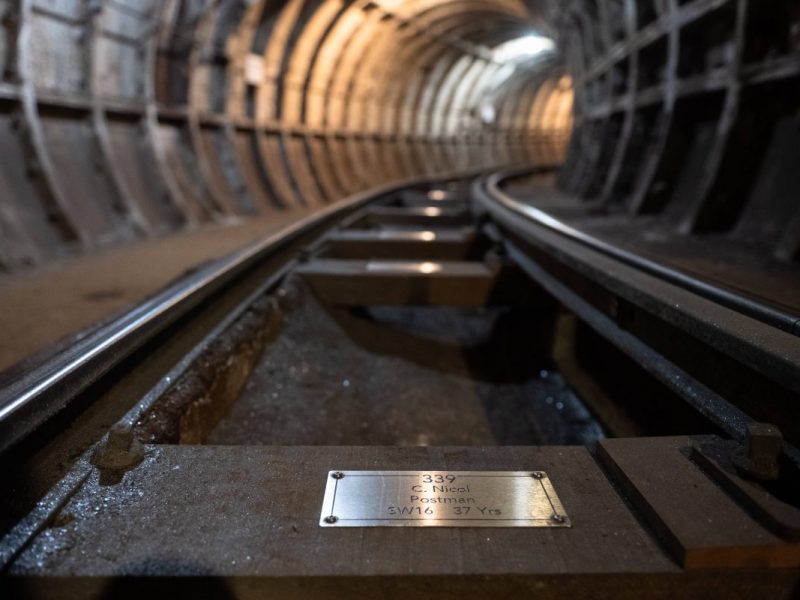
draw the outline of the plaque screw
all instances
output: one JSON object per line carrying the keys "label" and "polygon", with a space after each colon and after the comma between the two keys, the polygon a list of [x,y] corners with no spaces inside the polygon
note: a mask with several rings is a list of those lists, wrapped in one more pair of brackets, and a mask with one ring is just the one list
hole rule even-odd
{"label": "plaque screw", "polygon": [[546,475],[542,472],[538,471],[534,472],[533,472],[531,476],[536,479],[538,479],[540,480],[544,478],[545,476]]}
{"label": "plaque screw", "polygon": [[333,524],[337,522],[338,521],[338,517],[331,515],[332,516],[325,517],[324,521],[329,524]]}
{"label": "plaque screw", "polygon": [[554,514],[551,516],[551,520],[556,523],[563,523],[565,520],[563,516],[559,514]]}
{"label": "plaque screw", "polygon": [[338,480],[343,478],[344,477],[344,473],[337,471],[338,472],[333,472],[331,475],[331,477]]}

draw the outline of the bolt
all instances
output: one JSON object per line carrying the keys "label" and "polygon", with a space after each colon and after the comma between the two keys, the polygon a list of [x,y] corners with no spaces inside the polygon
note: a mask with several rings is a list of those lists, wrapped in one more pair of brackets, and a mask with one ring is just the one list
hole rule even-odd
{"label": "bolt", "polygon": [[128,450],[133,442],[133,436],[132,427],[119,423],[114,425],[109,432],[107,441],[106,448],[110,450]]}
{"label": "bolt", "polygon": [[333,472],[331,475],[332,478],[338,480],[342,479],[344,477],[344,473],[337,471],[338,472]]}
{"label": "bolt", "polygon": [[333,524],[337,522],[338,521],[338,517],[331,515],[327,517],[325,517],[324,522],[329,524]]}
{"label": "bolt", "polygon": [[775,425],[764,423],[752,422],[747,425],[747,433],[745,445],[734,458],[735,465],[744,473],[754,478],[762,480],[773,480],[779,477],[779,459],[783,446],[783,439],[780,431]]}
{"label": "bolt", "polygon": [[134,466],[144,459],[144,449],[142,444],[134,435],[130,425],[118,423],[110,430],[104,443],[98,446],[94,456],[94,464],[101,468],[116,470],[125,470]]}
{"label": "bolt", "polygon": [[562,515],[558,514],[554,514],[551,516],[551,520],[556,523],[564,523],[565,519]]}
{"label": "bolt", "polygon": [[531,474],[532,477],[539,480],[543,479],[546,476],[544,472],[536,471]]}
{"label": "bolt", "polygon": [[775,458],[780,454],[783,444],[781,433],[776,427],[770,424],[760,423],[750,423],[748,426],[747,445],[748,451],[748,457],[754,460],[759,460],[765,456],[769,456]]}

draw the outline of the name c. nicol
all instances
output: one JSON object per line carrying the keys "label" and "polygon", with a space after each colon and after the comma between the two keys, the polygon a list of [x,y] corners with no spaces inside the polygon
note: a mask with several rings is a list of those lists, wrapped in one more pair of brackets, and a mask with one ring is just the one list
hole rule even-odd
{"label": "name c. nicol", "polygon": [[[470,485],[462,486],[433,485],[432,486],[432,493],[470,493]],[[413,492],[427,492],[422,485],[413,485],[411,488]]]}

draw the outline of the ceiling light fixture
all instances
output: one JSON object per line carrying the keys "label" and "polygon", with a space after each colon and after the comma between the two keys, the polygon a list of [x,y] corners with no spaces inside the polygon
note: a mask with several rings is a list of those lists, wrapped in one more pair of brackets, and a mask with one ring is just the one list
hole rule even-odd
{"label": "ceiling light fixture", "polygon": [[529,34],[522,37],[506,41],[493,49],[492,54],[493,59],[498,62],[517,62],[539,56],[552,53],[555,49],[555,44],[553,40],[547,37],[537,34]]}

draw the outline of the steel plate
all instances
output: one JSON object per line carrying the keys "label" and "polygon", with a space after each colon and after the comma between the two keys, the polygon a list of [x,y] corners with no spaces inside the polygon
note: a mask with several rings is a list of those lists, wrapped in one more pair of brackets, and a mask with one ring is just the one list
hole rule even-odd
{"label": "steel plate", "polygon": [[571,523],[546,473],[539,471],[329,471],[320,519],[320,527],[371,527],[375,526],[446,527],[570,527]]}

